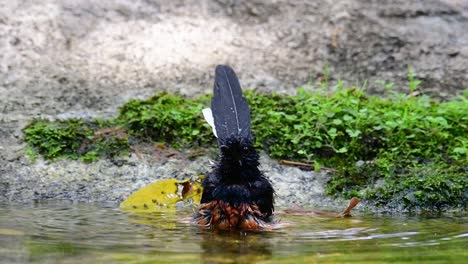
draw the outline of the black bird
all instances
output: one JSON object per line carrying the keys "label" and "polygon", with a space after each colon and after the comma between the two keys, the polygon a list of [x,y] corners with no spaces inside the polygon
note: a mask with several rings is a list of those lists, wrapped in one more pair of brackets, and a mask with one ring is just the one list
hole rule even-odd
{"label": "black bird", "polygon": [[212,126],[218,141],[220,152],[218,159],[212,171],[208,173],[202,184],[204,188],[198,212],[194,215],[195,222],[199,225],[214,228],[224,229],[257,230],[267,227],[272,221],[272,216],[274,209],[274,190],[269,181],[259,169],[259,156],[253,145],[253,140],[251,132],[250,111],[247,100],[242,96],[242,91],[237,76],[231,67],[224,65],[217,65],[215,72],[214,95],[211,102],[212,116],[214,120],[210,120],[209,110],[204,112],[205,117]]}

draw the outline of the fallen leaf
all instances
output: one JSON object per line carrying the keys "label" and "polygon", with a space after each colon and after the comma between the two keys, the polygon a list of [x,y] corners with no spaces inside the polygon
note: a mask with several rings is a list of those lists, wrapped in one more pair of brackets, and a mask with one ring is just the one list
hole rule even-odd
{"label": "fallen leaf", "polygon": [[358,205],[360,201],[360,199],[356,197],[353,197],[350,201],[348,207],[341,213],[341,217],[351,217],[350,213],[352,209]]}
{"label": "fallen leaf", "polygon": [[183,187],[182,192],[182,197],[184,201],[189,201],[190,198],[194,203],[199,204],[201,199],[201,196],[203,192],[203,187],[202,189],[201,181],[198,180],[196,181],[189,180],[181,183]]}
{"label": "fallen leaf", "polygon": [[191,200],[192,203],[199,204],[200,200],[201,200],[202,188],[200,180],[193,180],[189,178],[184,180],[168,179],[160,180],[152,183],[140,189],[132,194],[120,204],[120,208],[121,208],[127,211],[136,212],[151,212],[160,211],[164,208],[175,208],[175,204],[180,201],[187,201]]}

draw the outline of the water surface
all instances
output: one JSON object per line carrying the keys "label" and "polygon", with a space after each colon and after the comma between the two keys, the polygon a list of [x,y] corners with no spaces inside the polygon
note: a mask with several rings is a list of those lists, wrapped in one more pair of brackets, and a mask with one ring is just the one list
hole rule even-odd
{"label": "water surface", "polygon": [[188,263],[371,263],[382,262],[405,263],[468,263],[468,214],[433,217],[406,217],[371,216],[357,212],[353,218],[339,219],[305,216],[281,216],[282,221],[295,223],[293,226],[275,231],[250,233],[238,232],[213,232],[185,224],[179,220],[191,214],[190,209],[138,215],[123,212],[113,206],[90,204],[52,203],[40,203],[32,205],[0,204],[0,262],[5,263]]}

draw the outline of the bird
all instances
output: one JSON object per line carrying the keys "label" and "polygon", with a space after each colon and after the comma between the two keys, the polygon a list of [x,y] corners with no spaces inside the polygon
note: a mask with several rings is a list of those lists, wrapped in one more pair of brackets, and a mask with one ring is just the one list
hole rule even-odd
{"label": "bird", "polygon": [[218,157],[212,169],[206,176],[202,182],[203,191],[199,207],[194,215],[194,220],[197,225],[212,229],[239,230],[263,230],[273,223],[274,203],[274,190],[270,181],[259,168],[259,155],[254,146],[251,128],[250,107],[243,93],[237,75],[231,67],[226,65],[218,65],[215,70],[215,78],[213,96],[211,102],[211,108],[203,109],[203,114],[208,123],[212,126],[214,134],[217,138],[219,153]]}

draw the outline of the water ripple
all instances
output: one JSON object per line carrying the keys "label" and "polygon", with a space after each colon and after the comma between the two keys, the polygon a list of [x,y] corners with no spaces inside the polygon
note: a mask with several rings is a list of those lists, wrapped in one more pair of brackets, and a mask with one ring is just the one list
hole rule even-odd
{"label": "water ripple", "polygon": [[199,229],[181,220],[191,216],[191,211],[171,211],[147,214],[128,214],[112,207],[89,204],[57,203],[45,203],[29,205],[0,205],[0,247],[0,258],[10,263],[37,262],[77,263],[88,262],[144,262],[156,262],[162,259],[174,263],[225,262],[252,263],[256,262],[273,263],[290,262],[295,259],[299,262],[317,262],[317,257],[326,262],[356,262],[385,260],[395,262],[406,262],[410,259],[416,259],[419,264],[427,260],[446,260],[463,258],[466,246],[467,216],[453,218],[357,217],[350,219],[335,219],[305,216],[282,216],[283,220],[291,224],[289,227],[270,232],[215,232]]}

